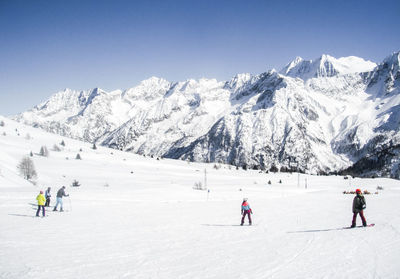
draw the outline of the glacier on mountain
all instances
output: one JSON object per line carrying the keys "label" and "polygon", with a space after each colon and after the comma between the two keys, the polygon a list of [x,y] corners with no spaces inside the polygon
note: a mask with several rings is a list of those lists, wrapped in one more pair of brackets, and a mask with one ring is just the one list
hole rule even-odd
{"label": "glacier on mountain", "polygon": [[323,55],[317,59],[308,61],[298,57],[278,72],[273,70],[258,75],[238,74],[230,80],[223,82],[212,79],[189,80],[182,82],[171,82],[155,77],[142,81],[138,86],[125,90],[106,92],[98,88],[86,91],[65,90],[54,95],[47,101],[26,112],[16,115],[14,119],[61,135],[96,143],[122,150],[143,154],[195,161],[227,163],[243,167],[315,173],[341,172],[355,175],[399,177],[400,75],[399,65],[400,55],[398,51],[389,56],[379,65],[354,56],[337,59],[328,55]]}

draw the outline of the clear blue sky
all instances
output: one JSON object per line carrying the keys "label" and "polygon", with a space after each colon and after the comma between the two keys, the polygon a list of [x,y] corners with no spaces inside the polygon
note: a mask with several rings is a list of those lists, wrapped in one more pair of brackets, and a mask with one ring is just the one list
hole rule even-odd
{"label": "clear blue sky", "polygon": [[67,87],[80,90],[98,87],[108,90],[131,88],[142,80],[154,75],[172,81],[181,81],[190,78],[215,78],[225,81],[237,73],[248,72],[257,74],[273,68],[279,69],[297,56],[312,60],[324,53],[337,57],[353,55],[379,63],[389,54],[400,49],[400,0],[358,1],[347,0],[323,1],[258,1],[254,0],[200,1],[123,1],[25,0],[0,0],[0,115],[10,115],[24,111],[45,100],[54,93]]}

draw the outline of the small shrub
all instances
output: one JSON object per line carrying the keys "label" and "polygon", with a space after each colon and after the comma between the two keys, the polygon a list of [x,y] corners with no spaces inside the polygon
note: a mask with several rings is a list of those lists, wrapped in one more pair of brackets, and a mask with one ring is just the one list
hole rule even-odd
{"label": "small shrub", "polygon": [[30,134],[28,132],[25,137],[26,140],[30,140],[31,138]]}
{"label": "small shrub", "polygon": [[282,184],[282,180],[279,180],[279,183]]}
{"label": "small shrub", "polygon": [[61,146],[65,146],[65,143],[63,139],[60,144]]}
{"label": "small shrub", "polygon": [[71,186],[74,187],[78,187],[82,185],[76,180],[73,181]]}
{"label": "small shrub", "polygon": [[29,155],[31,156],[29,157],[33,157],[33,152],[31,151]]}
{"label": "small shrub", "polygon": [[377,188],[375,189],[379,190],[383,190],[385,189],[381,186],[377,186]]}
{"label": "small shrub", "polygon": [[206,190],[205,186],[204,188],[201,182],[196,182],[193,187],[193,189],[198,190]]}
{"label": "small shrub", "polygon": [[268,183],[270,186],[272,184],[271,180],[269,180]]}
{"label": "small shrub", "polygon": [[0,122],[0,126],[3,127],[5,126],[5,123],[2,119]]}
{"label": "small shrub", "polygon": [[3,136],[6,136],[6,132],[3,132]]}
{"label": "small shrub", "polygon": [[92,149],[95,150],[97,149],[97,147],[95,143],[93,143]]}
{"label": "small shrub", "polygon": [[77,160],[81,160],[81,157],[79,153],[77,154],[75,159]]}

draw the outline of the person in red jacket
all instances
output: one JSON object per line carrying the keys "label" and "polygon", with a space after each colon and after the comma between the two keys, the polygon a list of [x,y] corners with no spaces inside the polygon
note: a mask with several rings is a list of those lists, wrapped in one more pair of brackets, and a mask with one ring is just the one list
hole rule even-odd
{"label": "person in red jacket", "polygon": [[352,223],[351,227],[354,228],[356,225],[356,219],[358,214],[360,215],[364,227],[367,226],[367,223],[363,213],[363,211],[366,207],[366,202],[364,197],[360,189],[357,189],[356,191],[356,195],[353,200],[353,205],[352,209],[353,215]]}
{"label": "person in red jacket", "polygon": [[248,215],[249,225],[252,225],[251,214],[253,213],[251,208],[250,207],[249,203],[247,202],[247,198],[244,198],[242,203],[241,210],[242,217],[241,222],[241,227],[244,223],[244,221],[247,214],[247,217]]}

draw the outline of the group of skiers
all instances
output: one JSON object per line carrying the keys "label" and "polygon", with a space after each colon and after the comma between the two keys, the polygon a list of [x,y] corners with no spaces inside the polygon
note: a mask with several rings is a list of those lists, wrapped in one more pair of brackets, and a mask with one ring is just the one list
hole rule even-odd
{"label": "group of skiers", "polygon": [[[356,219],[358,214],[359,214],[362,220],[363,227],[367,227],[367,223],[363,212],[366,207],[366,203],[365,198],[362,194],[362,191],[359,189],[356,190],[356,195],[353,200],[353,204],[352,208],[353,216],[351,227],[352,228],[356,227]],[[253,214],[253,212],[248,202],[248,198],[244,198],[241,207],[241,212],[242,216],[241,223],[240,225],[243,226],[245,219],[246,216],[248,216],[249,225],[253,225],[252,224],[251,214]]]}
{"label": "group of skiers", "polygon": [[[45,207],[49,207],[50,206],[51,196],[51,187],[48,187],[47,191],[46,189],[44,196],[42,189],[36,199],[38,203],[38,208],[36,214],[37,217],[39,217],[40,210],[42,210],[42,216],[45,217]],[[57,211],[57,208],[60,203],[60,212],[63,212],[63,202],[62,198],[64,197],[68,197],[69,195],[65,193],[65,186],[63,186],[57,191],[56,200],[56,204],[53,210],[53,211]]]}
{"label": "group of skiers", "polygon": [[[366,207],[366,203],[365,198],[362,194],[361,189],[356,189],[356,195],[353,200],[353,208],[352,206],[353,216],[351,228],[354,228],[356,225],[356,221],[357,215],[360,215],[364,228],[367,224],[363,211]],[[47,187],[49,188],[45,191],[45,197],[42,190],[37,197],[38,204],[38,208],[36,214],[38,218],[41,208],[43,217],[45,216],[45,208],[50,206],[51,191],[51,187]],[[248,217],[249,225],[253,225],[252,224],[251,214],[253,213],[247,198],[244,198],[241,207],[241,216],[242,214],[241,223],[241,227],[244,223],[246,215]],[[58,206],[60,203],[60,212],[64,211],[63,210],[63,202],[62,197],[68,197],[69,195],[65,193],[65,186],[62,186],[57,192],[57,197],[56,204],[53,211],[57,211]]]}

